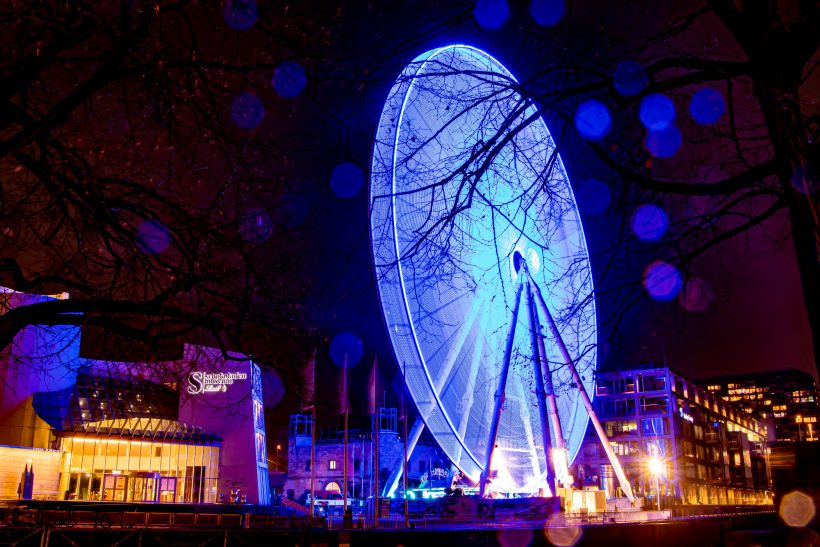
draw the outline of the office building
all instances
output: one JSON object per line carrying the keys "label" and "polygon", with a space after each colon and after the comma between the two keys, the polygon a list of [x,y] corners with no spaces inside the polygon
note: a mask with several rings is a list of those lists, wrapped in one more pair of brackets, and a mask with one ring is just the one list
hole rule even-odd
{"label": "office building", "polygon": [[774,425],[769,441],[789,442],[802,441],[818,441],[818,418],[820,418],[820,408],[816,383],[809,373],[792,369],[750,373],[701,379],[699,383],[709,391],[732,403],[745,412],[764,422],[768,421]]}
{"label": "office building", "polygon": [[[771,504],[771,485],[765,426],[718,396],[710,393],[665,367],[597,373],[594,406],[635,494],[657,503],[658,494],[664,504]],[[583,485],[600,484],[610,498],[619,494],[613,471],[594,433],[590,428],[575,464]]]}

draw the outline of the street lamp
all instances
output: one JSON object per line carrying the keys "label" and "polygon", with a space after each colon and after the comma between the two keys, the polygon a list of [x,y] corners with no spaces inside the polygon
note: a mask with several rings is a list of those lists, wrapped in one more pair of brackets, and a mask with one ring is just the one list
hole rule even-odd
{"label": "street lamp", "polygon": [[277,444],[276,447],[276,462],[275,464],[277,473],[279,470],[280,463],[279,456],[279,452],[281,448],[281,444]]}
{"label": "street lamp", "polygon": [[659,479],[661,474],[663,470],[663,464],[660,459],[656,457],[653,457],[648,460],[648,468],[651,474],[654,475],[655,481],[655,488],[657,500],[657,508],[660,512],[660,500]]}

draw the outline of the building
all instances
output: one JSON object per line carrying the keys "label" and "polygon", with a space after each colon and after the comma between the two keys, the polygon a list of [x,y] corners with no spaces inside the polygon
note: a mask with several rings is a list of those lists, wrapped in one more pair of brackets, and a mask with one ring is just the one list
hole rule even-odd
{"label": "building", "polygon": [[755,373],[749,373],[703,379],[699,383],[712,393],[720,396],[761,421],[769,421],[775,426],[769,441],[818,441],[818,419],[820,415],[817,386],[812,376],[805,372],[793,369]]}
{"label": "building", "polygon": [[[260,367],[241,355],[225,355],[217,349],[185,344],[178,360],[148,363],[105,361],[80,357],[81,330],[71,326],[30,326],[23,329],[0,355],[0,374],[5,379],[0,391],[0,499],[16,499],[24,496],[38,499],[210,503],[239,490],[249,503],[269,504],[269,493]],[[46,296],[28,295],[6,289],[2,293],[2,312],[21,305],[49,300]],[[21,486],[32,469],[34,473],[33,488],[26,492]]]}
{"label": "building", "polygon": [[[635,494],[649,498],[656,504],[658,491],[664,504],[771,504],[771,485],[765,426],[721,398],[710,393],[666,368],[645,369],[597,373],[594,404],[596,412],[619,459]],[[594,432],[589,430],[574,465],[584,485],[600,484],[611,498],[617,494],[617,485],[611,466]]]}
{"label": "building", "polygon": [[[383,496],[386,492],[388,479],[393,471],[402,467],[404,458],[404,443],[398,432],[398,421],[396,408],[379,408],[378,472],[373,471],[376,460],[374,437],[370,431],[352,430],[348,432],[348,496],[365,499],[374,495],[374,477],[378,475],[378,484]],[[293,499],[300,499],[310,492],[312,416],[307,414],[291,415],[288,445],[288,473],[285,489],[287,496]],[[344,450],[343,431],[334,429],[317,431],[315,454],[314,486],[317,493],[342,493],[344,478]],[[409,458],[408,489],[429,486],[433,477],[440,479],[442,496],[445,475],[451,478],[449,460],[435,444],[419,441]]]}

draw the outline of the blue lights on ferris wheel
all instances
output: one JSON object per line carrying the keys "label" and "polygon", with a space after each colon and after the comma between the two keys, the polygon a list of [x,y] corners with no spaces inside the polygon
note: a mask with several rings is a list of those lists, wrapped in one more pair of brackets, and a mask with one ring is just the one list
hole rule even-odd
{"label": "blue lights on ferris wheel", "polygon": [[[382,111],[373,153],[370,190],[372,251],[384,317],[397,360],[422,419],[452,461],[474,481],[481,475],[487,453],[488,428],[515,296],[518,273],[513,256],[525,261],[534,282],[540,287],[590,394],[596,365],[596,316],[590,263],[580,218],[567,174],[547,127],[532,102],[522,95],[512,74],[488,53],[466,45],[452,45],[423,53],[404,69],[391,90]],[[532,353],[525,313],[515,316],[518,324],[492,464],[493,488],[510,493],[534,492],[545,482],[544,449],[535,394]],[[577,454],[588,420],[567,366],[548,335],[546,351],[570,463]]]}

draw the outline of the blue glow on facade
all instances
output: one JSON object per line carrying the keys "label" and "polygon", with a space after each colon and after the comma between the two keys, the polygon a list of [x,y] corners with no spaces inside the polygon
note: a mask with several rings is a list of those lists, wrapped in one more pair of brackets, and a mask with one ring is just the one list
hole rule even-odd
{"label": "blue glow on facade", "polygon": [[564,0],[532,0],[530,4],[530,13],[534,21],[541,26],[553,26],[560,22],[565,12]]}
{"label": "blue glow on facade", "polygon": [[350,162],[346,162],[336,166],[333,171],[331,176],[330,183],[331,188],[338,197],[345,198],[351,198],[357,195],[364,185],[364,176],[361,169],[356,165]]}
{"label": "blue glow on facade", "polygon": [[[385,101],[374,146],[370,192],[373,256],[385,321],[398,362],[422,418],[450,459],[467,475],[477,480],[486,454],[487,431],[516,287],[510,259],[516,251],[532,260],[533,277],[542,289],[591,394],[597,342],[592,278],[583,230],[569,181],[560,158],[552,163],[555,144],[534,106],[515,91],[513,76],[491,56],[470,46],[454,45],[426,52],[405,68]],[[510,492],[534,492],[544,483],[543,450],[535,398],[527,319],[520,313],[514,343],[518,350],[513,358],[493,465],[500,473],[494,487]],[[561,422],[571,461],[578,451],[588,418],[570,381],[569,367],[559,365],[552,371]],[[561,363],[558,349],[547,339],[547,359],[552,363]]]}
{"label": "blue glow on facade", "polygon": [[675,119],[676,114],[675,107],[672,101],[664,95],[657,93],[645,96],[641,101],[639,109],[639,117],[643,125],[650,131],[659,131],[668,127]]}
{"label": "blue glow on facade", "polygon": [[283,62],[274,70],[274,74],[271,83],[275,91],[283,98],[294,98],[301,94],[307,83],[307,77],[303,67],[296,61],[289,60]]}
{"label": "blue glow on facade", "polygon": [[721,93],[714,89],[709,87],[705,87],[696,92],[693,96],[690,103],[689,109],[692,116],[698,123],[706,125],[712,124],[718,121],[725,111],[725,101]]}
{"label": "blue glow on facade", "polygon": [[574,119],[576,128],[585,139],[593,141],[600,141],[607,135],[611,127],[611,116],[607,107],[599,101],[593,99],[585,102],[579,106]]}
{"label": "blue glow on facade", "polygon": [[256,21],[258,14],[256,0],[227,0],[223,9],[223,16],[226,23],[229,27],[235,30],[244,31],[250,29]]}
{"label": "blue glow on facade", "polygon": [[678,271],[673,265],[661,260],[656,260],[649,264],[645,270],[642,281],[644,287],[647,292],[654,300],[662,302],[668,302],[674,300],[680,291],[682,286],[682,282],[681,277]]}
{"label": "blue glow on facade", "polygon": [[617,66],[614,76],[614,85],[619,94],[625,97],[635,96],[645,89],[649,83],[649,78],[644,68],[638,63],[631,61],[624,61]]}
{"label": "blue glow on facade", "polygon": [[648,131],[645,141],[647,149],[653,156],[664,159],[673,157],[681,147],[683,140],[680,130],[674,125],[669,125],[662,129]]}
{"label": "blue glow on facade", "polygon": [[663,209],[655,205],[647,204],[637,208],[631,219],[631,229],[636,236],[643,241],[654,242],[660,240],[666,232],[668,228],[668,217]]}
{"label": "blue glow on facade", "polygon": [[507,0],[477,0],[474,9],[474,16],[479,26],[487,30],[497,30],[504,26],[510,15],[510,9]]}
{"label": "blue glow on facade", "polygon": [[245,92],[237,95],[234,100],[231,107],[231,117],[235,124],[241,128],[246,129],[251,129],[256,127],[263,119],[265,115],[265,110],[261,100],[258,96],[251,92]]}

